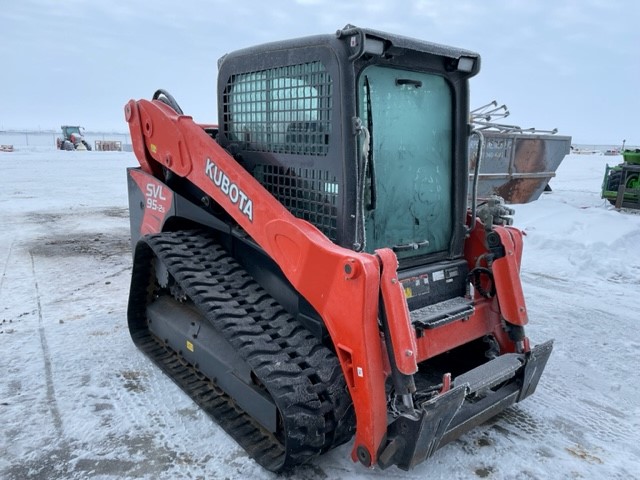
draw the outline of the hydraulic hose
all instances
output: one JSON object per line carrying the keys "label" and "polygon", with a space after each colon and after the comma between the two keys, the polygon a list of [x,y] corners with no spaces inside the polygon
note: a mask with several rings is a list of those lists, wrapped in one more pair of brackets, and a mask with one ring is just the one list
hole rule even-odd
{"label": "hydraulic hose", "polygon": [[182,110],[177,102],[173,96],[163,89],[158,89],[153,95],[152,100],[158,100],[162,102],[171,107],[174,111],[180,115],[184,114]]}

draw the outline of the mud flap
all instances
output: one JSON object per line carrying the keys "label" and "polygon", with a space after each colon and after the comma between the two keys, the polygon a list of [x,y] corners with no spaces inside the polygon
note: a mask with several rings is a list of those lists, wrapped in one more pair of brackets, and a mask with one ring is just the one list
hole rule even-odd
{"label": "mud flap", "polygon": [[451,421],[464,402],[467,392],[467,385],[461,385],[425,403],[417,415],[402,414],[388,427],[388,439],[390,440],[378,458],[378,464],[382,470],[394,464],[404,470],[409,470],[432,455],[439,445],[441,438],[447,430]]}

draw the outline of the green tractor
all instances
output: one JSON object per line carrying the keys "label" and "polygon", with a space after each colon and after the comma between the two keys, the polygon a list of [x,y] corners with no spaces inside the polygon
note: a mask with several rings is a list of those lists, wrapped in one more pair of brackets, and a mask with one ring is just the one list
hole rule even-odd
{"label": "green tractor", "polygon": [[627,208],[640,209],[640,148],[634,149],[623,149],[621,153],[623,157],[623,163],[618,165],[612,166],[607,165],[602,186],[602,198],[606,199],[617,208]]}

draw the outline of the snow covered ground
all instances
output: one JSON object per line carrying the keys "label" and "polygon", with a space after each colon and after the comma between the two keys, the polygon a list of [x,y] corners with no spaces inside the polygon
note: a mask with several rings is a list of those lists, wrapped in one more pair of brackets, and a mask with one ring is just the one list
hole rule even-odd
{"label": "snow covered ground", "polygon": [[[125,168],[136,163],[132,153],[19,151],[0,156],[0,479],[230,478],[276,478],[247,458],[246,454],[133,346],[126,328],[126,306],[131,262]],[[551,185],[554,190],[532,204],[517,206],[516,225],[526,231],[522,276],[531,322],[528,332],[534,344],[555,337],[555,349],[535,395],[444,448],[412,472],[367,470],[349,459],[350,445],[343,446],[287,477],[300,479],[433,478],[547,479],[552,478],[640,478],[640,349],[638,307],[640,296],[640,214],[618,212],[598,197],[605,161],[617,163],[621,157],[577,156],[566,157]]]}

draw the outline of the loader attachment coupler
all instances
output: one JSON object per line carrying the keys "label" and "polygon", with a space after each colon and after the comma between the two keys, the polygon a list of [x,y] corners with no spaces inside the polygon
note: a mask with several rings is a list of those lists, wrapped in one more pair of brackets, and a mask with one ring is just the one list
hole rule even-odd
{"label": "loader attachment coupler", "polygon": [[467,390],[464,384],[440,395],[426,404],[413,415],[403,414],[389,425],[388,434],[389,442],[378,458],[378,463],[381,468],[385,469],[394,464],[404,470],[409,470],[432,455],[437,448],[450,423],[463,404]]}
{"label": "loader attachment coupler", "polygon": [[552,350],[553,342],[549,341],[538,346],[526,354],[506,354],[498,357],[455,378],[451,389],[417,406],[417,410],[413,414],[401,413],[388,427],[388,442],[380,454],[378,460],[379,467],[385,469],[394,464],[404,470],[409,470],[428,458],[440,447],[490,418],[505,408],[523,399],[534,392]]}

